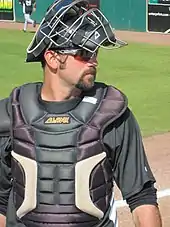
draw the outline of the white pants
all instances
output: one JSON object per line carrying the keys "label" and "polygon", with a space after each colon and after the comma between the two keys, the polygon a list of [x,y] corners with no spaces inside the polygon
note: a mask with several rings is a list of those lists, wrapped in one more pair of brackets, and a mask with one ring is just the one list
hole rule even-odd
{"label": "white pants", "polygon": [[25,32],[27,28],[27,24],[29,23],[34,24],[34,19],[33,21],[30,17],[30,14],[24,14],[25,21],[24,26],[24,28]]}

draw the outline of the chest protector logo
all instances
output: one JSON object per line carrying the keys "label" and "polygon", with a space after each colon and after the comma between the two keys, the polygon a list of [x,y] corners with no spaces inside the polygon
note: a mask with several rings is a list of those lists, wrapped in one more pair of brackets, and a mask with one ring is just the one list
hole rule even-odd
{"label": "chest protector logo", "polygon": [[12,123],[13,148],[12,157],[12,172],[14,180],[14,190],[15,204],[17,215],[26,226],[44,227],[51,224],[55,227],[60,227],[64,225],[66,227],[73,225],[79,227],[81,222],[87,224],[82,226],[98,226],[101,222],[110,206],[110,202],[112,194],[112,171],[108,157],[108,153],[103,143],[102,138],[103,131],[109,124],[114,122],[127,108],[125,98],[119,91],[112,87],[108,87],[103,84],[96,83],[94,89],[85,96],[97,101],[95,103],[85,102],[83,101],[73,110],[64,115],[53,115],[40,108],[39,105],[36,91],[40,84],[28,84],[18,88],[13,91],[11,97],[13,118]]}
{"label": "chest protector logo", "polygon": [[54,116],[51,116],[47,118],[44,123],[47,124],[69,124],[70,122],[70,116],[56,116],[58,117]]}

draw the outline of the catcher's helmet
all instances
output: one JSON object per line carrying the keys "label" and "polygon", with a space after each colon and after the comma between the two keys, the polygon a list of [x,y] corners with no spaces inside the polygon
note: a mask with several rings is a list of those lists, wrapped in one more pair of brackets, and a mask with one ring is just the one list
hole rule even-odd
{"label": "catcher's helmet", "polygon": [[49,7],[40,25],[31,42],[27,49],[27,57],[26,62],[32,62],[41,61],[44,51],[48,49],[65,50],[79,48],[81,48],[90,52],[92,56],[96,51],[99,47],[109,48],[117,48],[126,45],[126,43],[120,40],[116,39],[112,28],[108,21],[98,8],[89,8],[89,4],[87,0],[57,0]]}

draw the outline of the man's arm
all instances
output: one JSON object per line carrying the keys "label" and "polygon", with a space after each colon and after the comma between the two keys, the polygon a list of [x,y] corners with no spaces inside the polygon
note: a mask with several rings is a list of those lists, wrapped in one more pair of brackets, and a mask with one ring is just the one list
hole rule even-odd
{"label": "man's arm", "polygon": [[153,205],[144,205],[137,207],[132,213],[134,222],[136,227],[162,227],[162,225],[160,213],[158,207]]}
{"label": "man's arm", "polygon": [[156,193],[157,191],[154,186],[153,183],[149,182],[145,184],[142,190],[138,193],[132,196],[126,200],[131,210],[134,222],[136,227],[161,227],[161,219],[159,211],[157,202],[157,198]]}
{"label": "man's arm", "polygon": [[11,166],[10,157],[10,149],[11,145],[10,132],[10,121],[8,103],[9,105],[9,100],[7,97],[6,99],[0,100],[0,227],[5,227],[6,225],[6,217],[7,205],[10,192],[11,188],[11,171],[10,164]]}
{"label": "man's arm", "polygon": [[0,227],[5,227],[6,219],[6,215],[8,200],[11,188],[11,174],[10,161],[10,157],[8,148],[10,147],[10,141],[9,137],[4,137],[0,138],[0,158],[1,156],[0,163]]}
{"label": "man's arm", "polygon": [[6,225],[6,217],[4,215],[0,214],[0,225],[1,227],[5,227]]}
{"label": "man's arm", "polygon": [[114,179],[122,193],[123,197],[127,202],[130,208],[133,215],[133,219],[136,227],[161,227],[161,220],[157,202],[156,191],[154,187],[155,179],[148,163],[142,141],[140,130],[136,120],[130,110],[127,110],[125,114],[119,119],[115,122],[112,129],[110,127],[110,132],[106,136],[106,142],[108,146],[112,148],[111,156],[113,168]]}

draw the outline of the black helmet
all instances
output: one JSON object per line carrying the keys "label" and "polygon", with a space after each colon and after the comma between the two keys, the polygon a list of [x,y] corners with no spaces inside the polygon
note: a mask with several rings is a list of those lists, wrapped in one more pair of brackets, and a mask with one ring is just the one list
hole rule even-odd
{"label": "black helmet", "polygon": [[64,50],[72,49],[81,48],[90,52],[92,56],[96,51],[99,47],[109,48],[117,48],[128,44],[120,40],[116,39],[112,28],[110,24],[106,18],[99,9],[95,8],[89,8],[89,2],[86,0],[57,0],[49,7],[45,15],[40,24],[38,29],[33,38],[33,39],[27,49],[27,57],[26,62],[32,62],[41,61],[45,50],[50,49],[55,49],[59,51]]}

